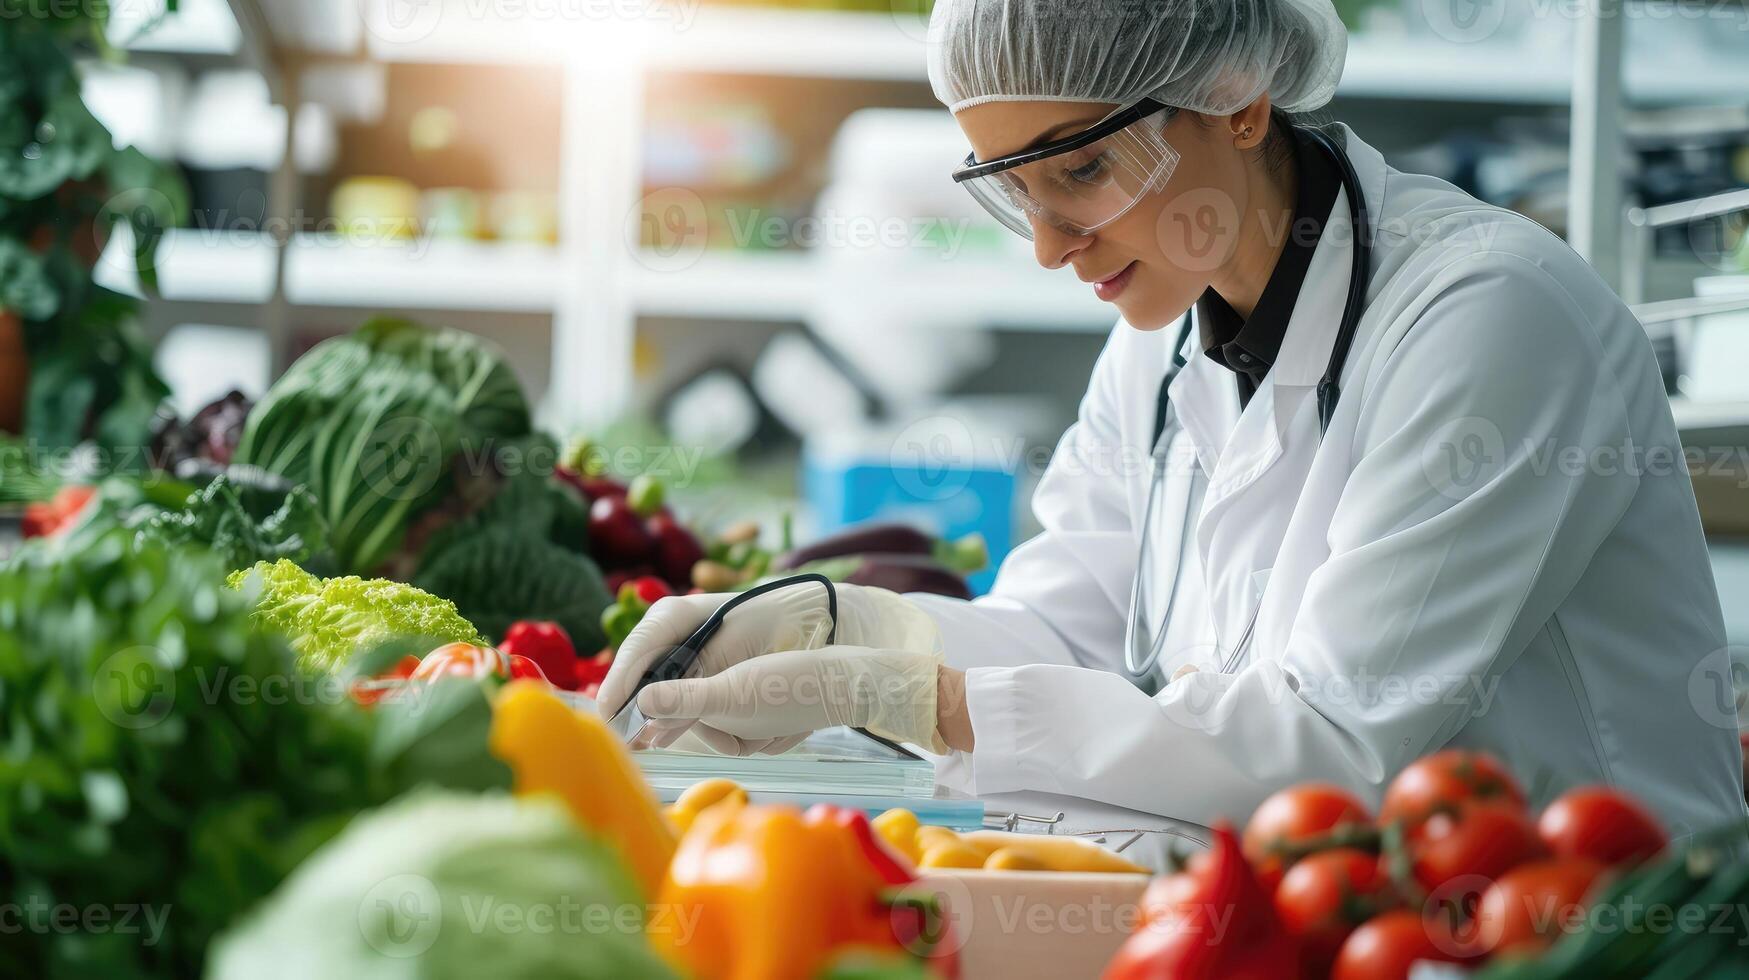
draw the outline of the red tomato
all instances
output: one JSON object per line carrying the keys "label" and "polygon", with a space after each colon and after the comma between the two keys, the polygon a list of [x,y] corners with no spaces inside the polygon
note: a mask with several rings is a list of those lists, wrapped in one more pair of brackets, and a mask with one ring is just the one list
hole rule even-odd
{"label": "red tomato", "polygon": [[1468,912],[1476,895],[1512,868],[1545,855],[1544,847],[1524,810],[1515,803],[1503,800],[1469,802],[1456,813],[1438,813],[1423,825],[1410,845],[1415,878],[1434,900],[1457,903],[1461,912]]}
{"label": "red tomato", "polygon": [[1505,799],[1523,807],[1526,800],[1524,793],[1500,762],[1486,753],[1451,748],[1432,754],[1408,766],[1392,781],[1385,795],[1379,816],[1380,822],[1402,821],[1411,831],[1437,811],[1454,809],[1471,800]]}
{"label": "red tomato", "polygon": [[637,598],[646,605],[653,605],[662,598],[674,595],[673,591],[665,581],[655,576],[642,576],[630,580],[628,584],[632,587]]}
{"label": "red tomato", "polygon": [[417,680],[430,680],[445,676],[459,676],[477,678],[494,675],[508,676],[508,664],[505,657],[497,650],[465,643],[450,643],[436,648],[424,657],[411,677]]}
{"label": "red tomato", "polygon": [[[389,670],[378,675],[372,680],[379,681],[403,680],[411,677],[422,662],[418,656],[409,654],[404,656]],[[352,687],[351,695],[358,704],[366,706],[374,705],[386,695],[390,688],[385,685],[370,685],[364,682],[358,682]]]}
{"label": "red tomato", "polygon": [[1311,974],[1325,976],[1344,940],[1358,924],[1368,918],[1389,901],[1390,883],[1376,856],[1354,848],[1338,848],[1307,856],[1288,869],[1276,890],[1274,900],[1279,917],[1288,930],[1302,937],[1304,962]]}
{"label": "red tomato", "polygon": [[1584,921],[1584,899],[1608,868],[1599,862],[1585,858],[1558,858],[1521,865],[1505,874],[1481,895],[1471,936],[1474,949],[1481,954],[1539,952]]}
{"label": "red tomato", "polygon": [[95,487],[82,485],[63,486],[50,501],[27,504],[21,519],[21,535],[26,538],[52,536],[73,526],[81,513],[97,493]]}
{"label": "red tomato", "polygon": [[1279,852],[1284,846],[1303,843],[1327,835],[1339,827],[1369,824],[1371,819],[1364,805],[1350,793],[1333,785],[1312,783],[1288,788],[1271,795],[1254,812],[1242,838],[1244,854],[1256,870],[1267,891],[1272,891],[1280,879],[1284,864]]}
{"label": "red tomato", "polygon": [[1374,918],[1357,928],[1342,945],[1334,963],[1331,975],[1334,980],[1405,980],[1413,964],[1419,961],[1463,963],[1462,946],[1438,920],[1429,920],[1412,910],[1393,910]]}
{"label": "red tomato", "polygon": [[1561,796],[1544,811],[1538,823],[1538,833],[1552,852],[1563,857],[1583,857],[1609,865],[1640,862],[1661,852],[1667,843],[1667,836],[1657,819],[1638,802],[1627,795],[1606,787],[1595,786],[1574,789]]}

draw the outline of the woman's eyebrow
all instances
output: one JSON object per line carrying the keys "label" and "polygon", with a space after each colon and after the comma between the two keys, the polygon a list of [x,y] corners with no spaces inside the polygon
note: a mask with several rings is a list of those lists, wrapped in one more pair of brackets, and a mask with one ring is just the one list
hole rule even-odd
{"label": "woman's eyebrow", "polygon": [[1085,129],[1106,118],[1109,113],[1103,113],[1099,115],[1086,118],[1068,120],[1048,128],[1025,145],[1003,156],[1009,156],[1030,151],[1059,138],[1065,131]]}

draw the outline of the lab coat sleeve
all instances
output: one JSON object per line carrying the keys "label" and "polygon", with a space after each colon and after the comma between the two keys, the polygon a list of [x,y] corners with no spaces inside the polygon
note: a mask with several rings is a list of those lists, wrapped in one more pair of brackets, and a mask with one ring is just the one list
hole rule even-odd
{"label": "lab coat sleeve", "polygon": [[1627,468],[1564,464],[1630,442],[1625,404],[1595,336],[1561,286],[1534,263],[1511,255],[1481,254],[1456,261],[1403,315],[1413,324],[1361,391],[1352,465],[1328,529],[1329,558],[1311,574],[1284,649],[1254,649],[1245,668],[1233,674],[1199,672],[1175,681],[1152,699],[1115,675],[1055,666],[970,671],[967,699],[977,742],[972,759],[974,791],[1047,790],[1200,821],[1247,815],[1276,788],[1309,780],[1333,781],[1376,803],[1392,774],[1442,742],[1484,705],[1491,686],[1569,592],[1636,492],[1638,478]]}
{"label": "lab coat sleeve", "polygon": [[1121,375],[1127,358],[1139,357],[1137,331],[1120,322],[1102,351],[1079,407],[1076,420],[1059,441],[1033,495],[1033,509],[1042,531],[1006,556],[990,594],[971,602],[926,595],[908,596],[936,618],[948,664],[959,667],[1052,664],[1117,669],[1138,545],[1126,495],[1133,468],[1147,466],[1146,450],[1124,447],[1117,411],[1125,403]]}

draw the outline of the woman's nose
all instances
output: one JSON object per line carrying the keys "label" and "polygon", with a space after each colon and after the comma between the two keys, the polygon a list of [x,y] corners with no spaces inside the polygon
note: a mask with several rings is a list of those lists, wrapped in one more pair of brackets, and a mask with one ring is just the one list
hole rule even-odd
{"label": "woman's nose", "polygon": [[1067,265],[1075,254],[1089,246],[1093,237],[1072,235],[1036,217],[1031,217],[1036,260],[1044,268],[1054,270]]}

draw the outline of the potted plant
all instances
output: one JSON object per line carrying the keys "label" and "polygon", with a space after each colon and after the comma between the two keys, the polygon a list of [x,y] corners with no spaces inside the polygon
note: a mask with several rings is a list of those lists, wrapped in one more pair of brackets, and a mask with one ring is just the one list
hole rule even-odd
{"label": "potted plant", "polygon": [[144,445],[154,412],[168,391],[152,367],[150,348],[135,323],[136,301],[94,284],[92,272],[110,224],[126,220],[134,230],[135,259],[144,288],[156,288],[152,256],[165,228],[187,211],[186,194],[177,175],[132,148],[117,150],[109,133],[82,102],[76,57],[116,57],[103,38],[108,4],[45,4],[23,0],[0,0],[0,312],[0,428],[14,428],[48,450],[90,439],[111,448]]}

